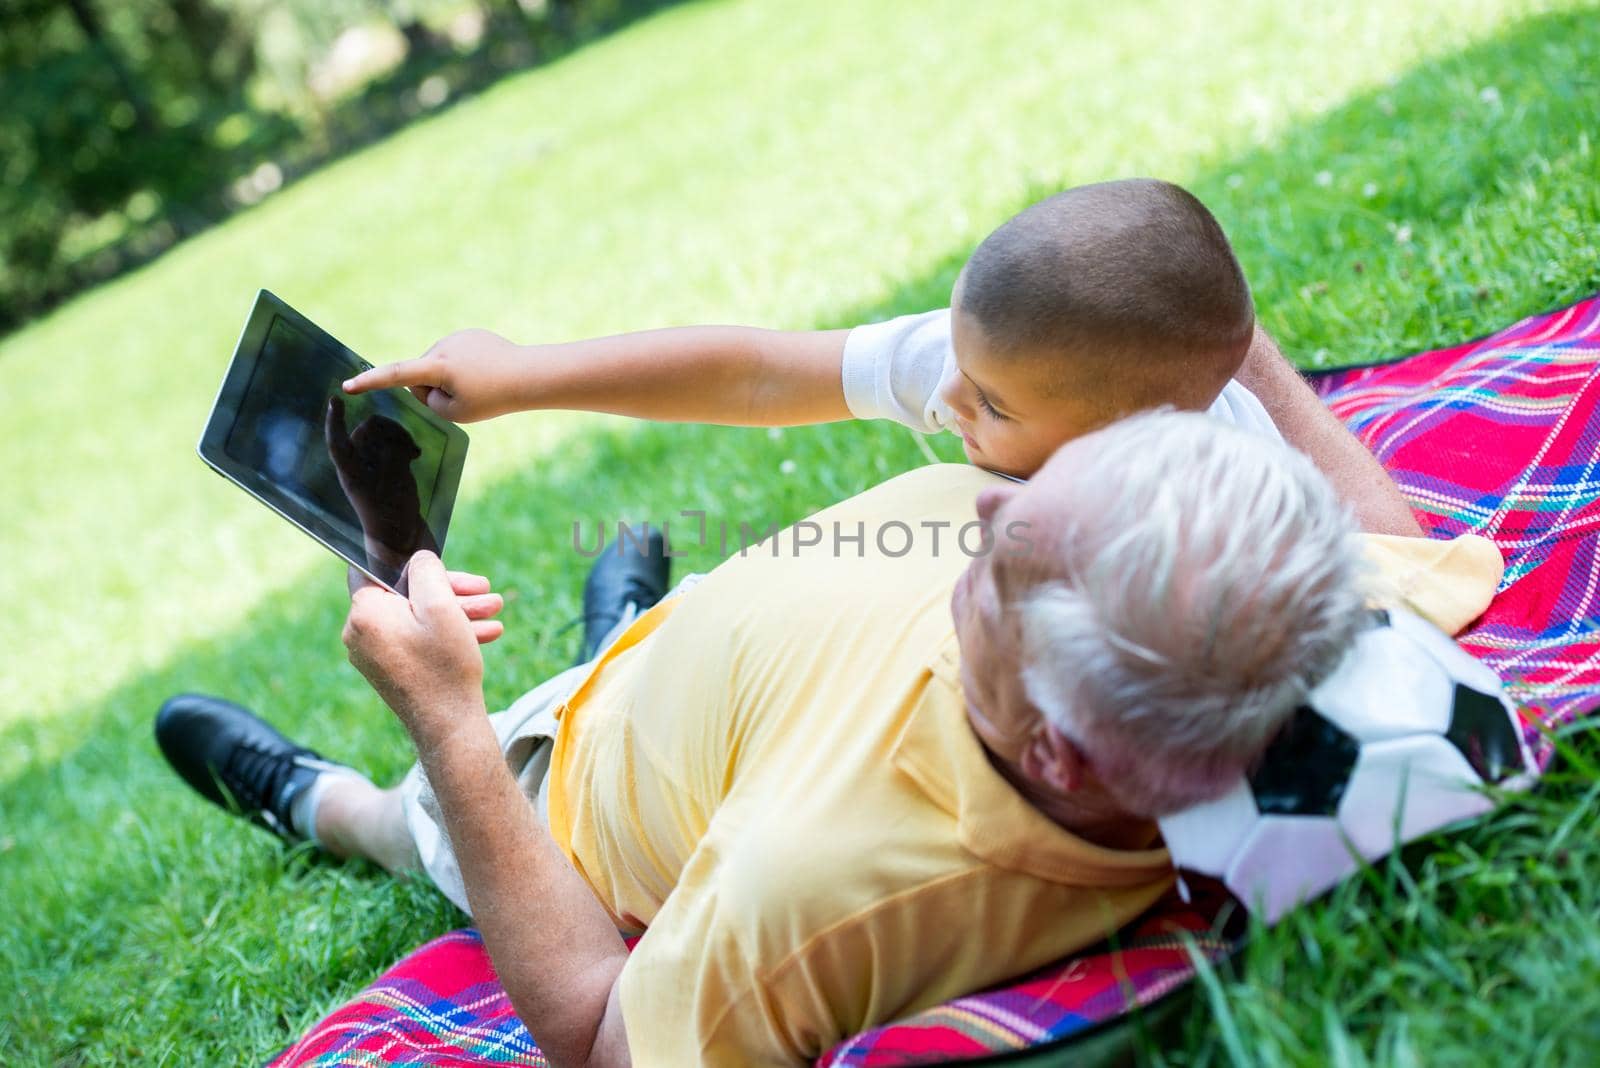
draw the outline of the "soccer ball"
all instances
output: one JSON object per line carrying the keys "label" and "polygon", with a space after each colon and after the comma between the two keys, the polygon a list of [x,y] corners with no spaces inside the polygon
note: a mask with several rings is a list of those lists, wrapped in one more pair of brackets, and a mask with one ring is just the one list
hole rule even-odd
{"label": "soccer ball", "polygon": [[1253,771],[1222,797],[1158,820],[1175,867],[1218,878],[1245,906],[1271,924],[1297,904],[1319,894],[1398,845],[1488,811],[1494,805],[1483,786],[1522,790],[1538,774],[1514,710],[1494,672],[1462,650],[1452,639],[1413,613],[1394,610],[1377,614],[1336,670],[1311,693]]}

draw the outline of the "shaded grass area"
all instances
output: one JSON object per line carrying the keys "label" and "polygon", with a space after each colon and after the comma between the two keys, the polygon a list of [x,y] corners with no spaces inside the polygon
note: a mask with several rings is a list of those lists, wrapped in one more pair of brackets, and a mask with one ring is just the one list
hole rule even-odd
{"label": "shaded grass area", "polygon": [[[477,322],[528,340],[706,318],[826,326],[941,304],[972,241],[1035,196],[1076,181],[1151,171],[1188,183],[1215,208],[1240,251],[1266,323],[1307,363],[1361,361],[1472,336],[1600,287],[1595,145],[1599,20],[1587,9],[1509,22],[1520,6],[1444,4],[1379,17],[1325,12],[1307,25],[1267,4],[1199,14],[1179,4],[1062,17],[1056,5],[874,7],[855,16],[711,3],[672,12],[352,159],[11,340],[0,351],[23,400],[12,439],[22,505],[0,535],[9,560],[0,587],[17,610],[0,622],[0,901],[16,916],[0,937],[0,1049],[9,1063],[230,1062],[263,1058],[415,943],[461,922],[437,895],[354,866],[311,865],[198,805],[165,770],[148,735],[153,708],[175,689],[219,690],[256,704],[310,744],[390,778],[409,762],[403,735],[345,664],[337,636],[345,602],[338,567],[200,467],[188,452],[251,291],[266,283],[374,359],[413,353],[450,328]],[[1255,941],[1243,979],[1194,1011],[1164,1055],[1171,1063],[1413,1061],[1560,1059],[1584,1033],[1580,1001],[1596,986],[1594,772],[1580,765],[1571,777],[1404,869],[1387,871]],[[478,428],[451,559],[489,572],[510,595],[507,637],[488,653],[489,704],[503,704],[571,657],[583,562],[571,549],[571,523],[672,517],[683,507],[754,525],[790,520],[927,459],[917,440],[890,426],[838,426],[781,432],[624,424],[563,416]],[[861,39],[902,41],[927,63],[888,69]],[[665,53],[682,61],[645,81],[624,76]],[[1225,44],[1242,58],[1224,71],[1201,63]],[[679,566],[704,569],[717,554],[703,548]],[[829,57],[813,67],[780,62],[789,54]]]}
{"label": "shaded grass area", "polygon": [[[227,1063],[263,1056],[312,1024],[326,1007],[425,938],[460,925],[464,919],[431,888],[394,882],[365,864],[334,865],[285,855],[274,841],[198,804],[176,784],[154,747],[148,728],[154,708],[177,687],[245,696],[286,731],[388,783],[411,762],[403,732],[373,695],[354,685],[337,638],[347,603],[330,564],[326,582],[271,596],[226,637],[192,644],[169,664],[64,717],[99,728],[55,762],[33,766],[5,784],[0,813],[7,838],[0,899],[27,910],[6,939],[9,1038],[19,1053],[93,1048],[92,1060]],[[778,474],[788,462],[806,473],[836,471],[864,444],[882,476],[917,465],[922,455],[907,435],[876,426],[863,435],[698,428],[691,434],[700,453],[736,456],[747,469],[743,478],[683,463],[684,435],[662,430],[605,432],[576,443],[561,459],[510,478],[479,505],[454,550],[469,558],[485,553],[501,560],[495,571],[508,596],[506,638],[486,650],[487,697],[492,708],[508,705],[528,684],[565,666],[577,648],[578,632],[563,627],[579,615],[584,560],[573,550],[573,523],[582,523],[586,546],[597,523],[673,520],[686,502],[752,527],[815,510],[846,492],[846,488]],[[676,563],[684,571],[714,564],[715,541]]]}
{"label": "shaded grass area", "polygon": [[1203,982],[1184,1016],[1144,1047],[1150,1063],[1166,1065],[1216,1064],[1590,1064],[1600,1032],[1600,889],[1594,876],[1600,871],[1600,767],[1592,724],[1567,733],[1564,756],[1535,793],[1510,799],[1495,816],[1468,830],[1427,840],[1389,858],[1315,905],[1292,914],[1273,932],[1252,931],[1252,942],[1224,979]]}

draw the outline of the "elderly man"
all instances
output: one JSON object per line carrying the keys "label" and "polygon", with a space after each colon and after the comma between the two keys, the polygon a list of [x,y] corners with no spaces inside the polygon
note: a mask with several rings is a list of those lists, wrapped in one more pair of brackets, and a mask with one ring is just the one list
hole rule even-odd
{"label": "elderly man", "polygon": [[[1195,414],[1140,415],[1063,446],[1032,481],[1019,485],[967,466],[916,469],[813,516],[803,538],[790,529],[644,613],[595,664],[556,677],[499,717],[485,717],[478,642],[495,636],[492,599],[423,552],[412,561],[409,602],[373,585],[355,589],[345,635],[351,658],[411,734],[420,767],[389,792],[288,742],[235,706],[203,698],[177,698],[162,711],[162,745],[193,784],[211,774],[264,823],[397,870],[420,866],[473,915],[513,1004],[554,1065],[733,1065],[804,1062],[845,1035],[1037,966],[1106,936],[1155,902],[1172,878],[1151,818],[1216,795],[1259,754],[1287,715],[1352,642],[1364,601],[1350,523],[1326,482],[1303,457]],[[645,932],[631,957],[619,932]]]}

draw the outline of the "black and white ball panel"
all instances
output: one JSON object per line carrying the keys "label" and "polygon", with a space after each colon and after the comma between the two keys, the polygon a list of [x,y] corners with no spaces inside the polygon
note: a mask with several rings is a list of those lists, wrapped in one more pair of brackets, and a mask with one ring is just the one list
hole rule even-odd
{"label": "black and white ball panel", "polygon": [[[1359,634],[1352,650],[1313,693],[1311,701],[1323,715],[1363,741],[1404,736],[1422,731],[1442,732],[1448,725],[1451,692],[1454,684],[1452,676],[1403,629],[1381,623]],[[1378,619],[1394,620],[1400,613],[1383,613]]]}
{"label": "black and white ball panel", "polygon": [[1338,822],[1353,848],[1368,861],[1382,858],[1396,846],[1451,824],[1480,815],[1492,808],[1491,799],[1478,788],[1482,784],[1458,750],[1437,734],[1421,734],[1409,737],[1384,740],[1363,746],[1358,766],[1338,812]]}
{"label": "black and white ball panel", "polygon": [[1479,777],[1488,783],[1502,784],[1526,771],[1526,756],[1521,733],[1505,715],[1498,699],[1463,684],[1457,684],[1454,694],[1451,723],[1444,735],[1460,752]]}
{"label": "black and white ball panel", "polygon": [[[1327,817],[1264,816],[1257,821],[1222,879],[1229,890],[1270,923],[1300,902],[1331,888],[1355,870],[1339,822]],[[1247,899],[1239,888],[1249,888],[1250,895]]]}
{"label": "black and white ball panel", "polygon": [[1309,706],[1299,707],[1247,780],[1257,807],[1262,814],[1302,816],[1332,815],[1338,808],[1361,749],[1356,737]]}
{"label": "black and white ball panel", "polygon": [[1162,818],[1158,823],[1175,867],[1218,877],[1225,875],[1241,847],[1261,818],[1249,783],[1241,779],[1228,793],[1217,799]]}
{"label": "black and white ball panel", "polygon": [[1485,664],[1466,652],[1454,639],[1414,613],[1397,610],[1383,613],[1389,629],[1408,638],[1423,650],[1455,680],[1484,693],[1499,696],[1504,692],[1500,677]]}
{"label": "black and white ball panel", "polygon": [[1511,786],[1526,785],[1532,766],[1531,755],[1526,748],[1514,708],[1505,695],[1500,678],[1486,665],[1466,652],[1450,637],[1412,613],[1388,613],[1391,628],[1421,646],[1453,679],[1450,721],[1442,730],[1484,782]]}
{"label": "black and white ball panel", "polygon": [[1361,860],[1376,861],[1399,844],[1488,811],[1493,806],[1484,784],[1516,789],[1531,783],[1535,771],[1514,710],[1493,672],[1420,617],[1398,610],[1375,614],[1373,627],[1359,635],[1349,655],[1309,697],[1254,770],[1220,798],[1159,820],[1175,866],[1220,878],[1241,901],[1271,923],[1297,903],[1326,890],[1356,870]]}

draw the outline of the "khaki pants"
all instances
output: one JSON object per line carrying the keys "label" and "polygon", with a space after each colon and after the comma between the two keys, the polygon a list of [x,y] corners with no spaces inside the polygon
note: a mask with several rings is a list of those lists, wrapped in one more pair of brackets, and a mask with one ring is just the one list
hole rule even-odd
{"label": "khaki pants", "polygon": [[[587,663],[564,670],[519,698],[509,709],[489,717],[509,767],[525,797],[533,804],[540,820],[548,826],[548,780],[552,751],[559,724],[553,713],[573,693],[592,665]],[[421,867],[451,901],[470,914],[457,860],[435,796],[419,763],[412,766],[400,785],[405,824],[411,833]],[[633,621],[632,615],[623,618],[601,642],[601,653],[616,641]],[[663,600],[677,596],[693,587],[704,576],[690,573],[669,592]]]}
{"label": "khaki pants", "polygon": [[[571,695],[591,665],[585,664],[563,671],[522,696],[510,708],[489,717],[509,767],[525,797],[533,804],[541,821],[548,822],[547,782],[552,750],[558,727],[554,711]],[[419,763],[414,765],[401,782],[402,810],[422,868],[445,895],[461,909],[470,912],[458,864],[436,798]]]}

